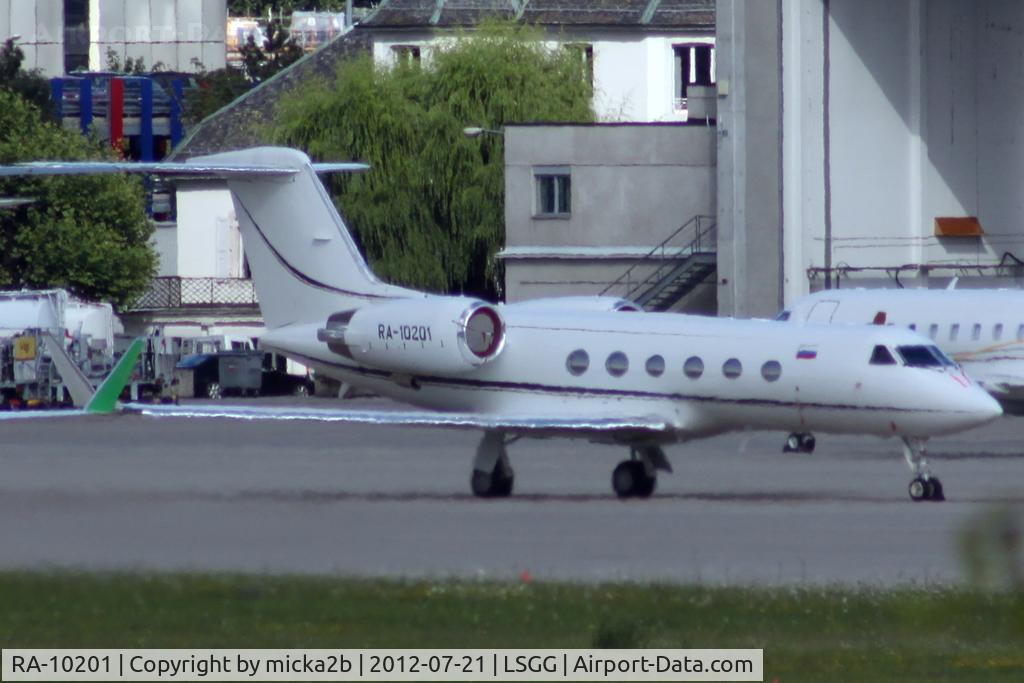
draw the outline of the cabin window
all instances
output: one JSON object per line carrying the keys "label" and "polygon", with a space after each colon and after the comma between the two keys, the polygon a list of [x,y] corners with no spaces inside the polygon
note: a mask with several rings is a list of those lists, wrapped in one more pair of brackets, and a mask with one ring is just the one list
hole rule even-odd
{"label": "cabin window", "polygon": [[931,324],[929,327],[929,336],[932,340],[937,339],[939,326],[936,324]]}
{"label": "cabin window", "polygon": [[782,366],[778,361],[770,360],[762,364],[761,373],[764,379],[769,382],[777,381],[781,377],[782,371]]}
{"label": "cabin window", "polygon": [[878,345],[874,347],[869,363],[873,365],[893,365],[897,364],[895,359],[887,347],[883,345]]}
{"label": "cabin window", "polygon": [[977,323],[973,325],[971,339],[974,341],[980,340],[982,325]]}
{"label": "cabin window", "polygon": [[950,328],[949,339],[951,341],[956,341],[958,337],[960,326],[959,324],[952,324]]}
{"label": "cabin window", "polygon": [[688,358],[684,365],[684,374],[692,380],[696,380],[702,376],[704,369],[704,364],[701,358],[693,356]]}
{"label": "cabin window", "polygon": [[788,310],[783,310],[776,318],[777,321],[788,321],[791,316],[791,312]]}
{"label": "cabin window", "polygon": [[994,341],[1000,341],[1003,333],[1003,324],[998,323],[994,325],[992,335]]}
{"label": "cabin window", "polygon": [[659,355],[653,355],[646,361],[645,368],[648,374],[654,377],[658,377],[663,374],[665,367],[665,362],[663,357]]}
{"label": "cabin window", "polygon": [[579,349],[574,351],[567,357],[566,366],[569,373],[575,376],[583,375],[589,367],[589,356],[585,350]]}
{"label": "cabin window", "polygon": [[913,331],[916,331],[917,327],[916,324],[912,323],[908,325],[908,328]]}
{"label": "cabin window", "polygon": [[1017,335],[1017,341],[1024,341],[1024,324],[1020,324],[1018,328]]}
{"label": "cabin window", "polygon": [[622,377],[628,370],[628,357],[622,352],[616,351],[609,355],[606,361],[606,369],[608,373],[614,377]]}
{"label": "cabin window", "polygon": [[933,346],[914,345],[912,346],[899,346],[897,349],[905,364],[911,367],[930,367],[955,366],[955,364],[943,353],[937,348]]}
{"label": "cabin window", "polygon": [[742,364],[737,358],[730,358],[723,364],[722,371],[724,376],[729,379],[734,379],[739,377],[742,372]]}

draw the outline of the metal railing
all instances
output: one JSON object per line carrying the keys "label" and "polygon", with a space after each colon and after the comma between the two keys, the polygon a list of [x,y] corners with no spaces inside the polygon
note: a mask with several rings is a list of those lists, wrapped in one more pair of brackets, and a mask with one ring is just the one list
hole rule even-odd
{"label": "metal railing", "polygon": [[968,277],[972,276],[1007,277],[1020,277],[1024,271],[1024,262],[1011,252],[1004,252],[997,263],[965,263],[961,262],[941,263],[915,263],[887,266],[853,266],[843,263],[831,268],[819,267],[809,267],[806,271],[808,281],[812,282],[820,278],[826,281],[826,288],[841,288],[843,279],[853,274],[883,274],[893,280],[897,287],[902,288],[903,284],[900,280],[901,274],[912,274],[923,277],[933,276],[940,273],[944,276]]}
{"label": "metal railing", "polygon": [[[716,252],[717,246],[716,221],[714,216],[695,215],[647,253],[640,261],[629,268],[618,278],[603,289],[599,295],[605,295],[613,290],[622,291],[618,295],[628,299],[632,299],[661,282],[670,271],[679,265],[680,260],[698,254],[712,254]],[[660,263],[656,268],[650,268],[654,262]]]}
{"label": "metal railing", "polygon": [[193,307],[216,306],[257,306],[258,302],[252,280],[243,278],[189,278],[172,276],[154,278],[147,289],[134,304],[130,306],[130,310],[158,310]]}

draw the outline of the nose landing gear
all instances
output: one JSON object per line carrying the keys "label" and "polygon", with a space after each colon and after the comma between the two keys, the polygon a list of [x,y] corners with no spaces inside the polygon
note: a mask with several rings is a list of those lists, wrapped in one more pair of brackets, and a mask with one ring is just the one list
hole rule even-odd
{"label": "nose landing gear", "polygon": [[814,435],[810,433],[792,433],[787,437],[782,450],[785,453],[813,453],[816,443]]}
{"label": "nose landing gear", "polygon": [[938,502],[945,500],[943,488],[941,481],[932,475],[926,460],[924,450],[924,439],[906,437],[903,439],[904,445],[904,455],[908,465],[915,476],[907,487],[910,498],[915,502],[929,501]]}
{"label": "nose landing gear", "polygon": [[514,472],[511,467],[507,456],[505,435],[500,432],[487,431],[483,436],[477,448],[471,479],[471,489],[476,497],[489,498],[507,497],[512,493],[514,482]]}

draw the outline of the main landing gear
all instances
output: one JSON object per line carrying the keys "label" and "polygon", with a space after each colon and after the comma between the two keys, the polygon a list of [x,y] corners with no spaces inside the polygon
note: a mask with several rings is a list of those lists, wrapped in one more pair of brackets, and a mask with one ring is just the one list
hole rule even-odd
{"label": "main landing gear", "polygon": [[938,478],[931,475],[924,453],[924,439],[904,437],[904,453],[907,463],[914,475],[908,487],[909,495],[914,502],[928,501],[937,502],[945,500],[942,484]]}
{"label": "main landing gear", "polygon": [[782,450],[785,453],[813,453],[816,443],[815,437],[810,433],[792,433],[787,437]]}
{"label": "main landing gear", "polygon": [[474,495],[484,498],[508,497],[512,493],[514,482],[514,472],[511,467],[507,455],[505,434],[498,432],[485,432],[477,449],[471,479],[471,487]]}
{"label": "main landing gear", "polygon": [[[477,447],[470,484],[475,496],[483,498],[506,498],[513,492],[514,474],[509,462],[506,447],[516,439],[508,439],[502,432],[486,431]],[[671,472],[672,468],[663,451],[658,445],[631,446],[631,458],[622,462],[614,469],[612,476],[612,488],[620,499],[635,497],[646,498],[652,495],[656,486],[656,472],[660,470]]]}
{"label": "main landing gear", "polygon": [[673,471],[662,449],[658,446],[632,446],[631,451],[631,458],[620,463],[614,470],[612,474],[612,487],[617,496],[621,499],[633,497],[647,498],[651,496],[656,486],[656,470]]}

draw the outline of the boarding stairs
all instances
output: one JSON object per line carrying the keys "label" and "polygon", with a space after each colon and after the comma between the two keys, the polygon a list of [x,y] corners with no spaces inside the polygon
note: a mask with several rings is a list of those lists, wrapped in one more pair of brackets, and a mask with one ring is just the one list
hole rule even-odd
{"label": "boarding stairs", "polygon": [[649,311],[668,311],[717,269],[717,240],[716,221],[713,216],[696,215],[681,226],[600,292],[601,295],[618,295],[639,304]]}

